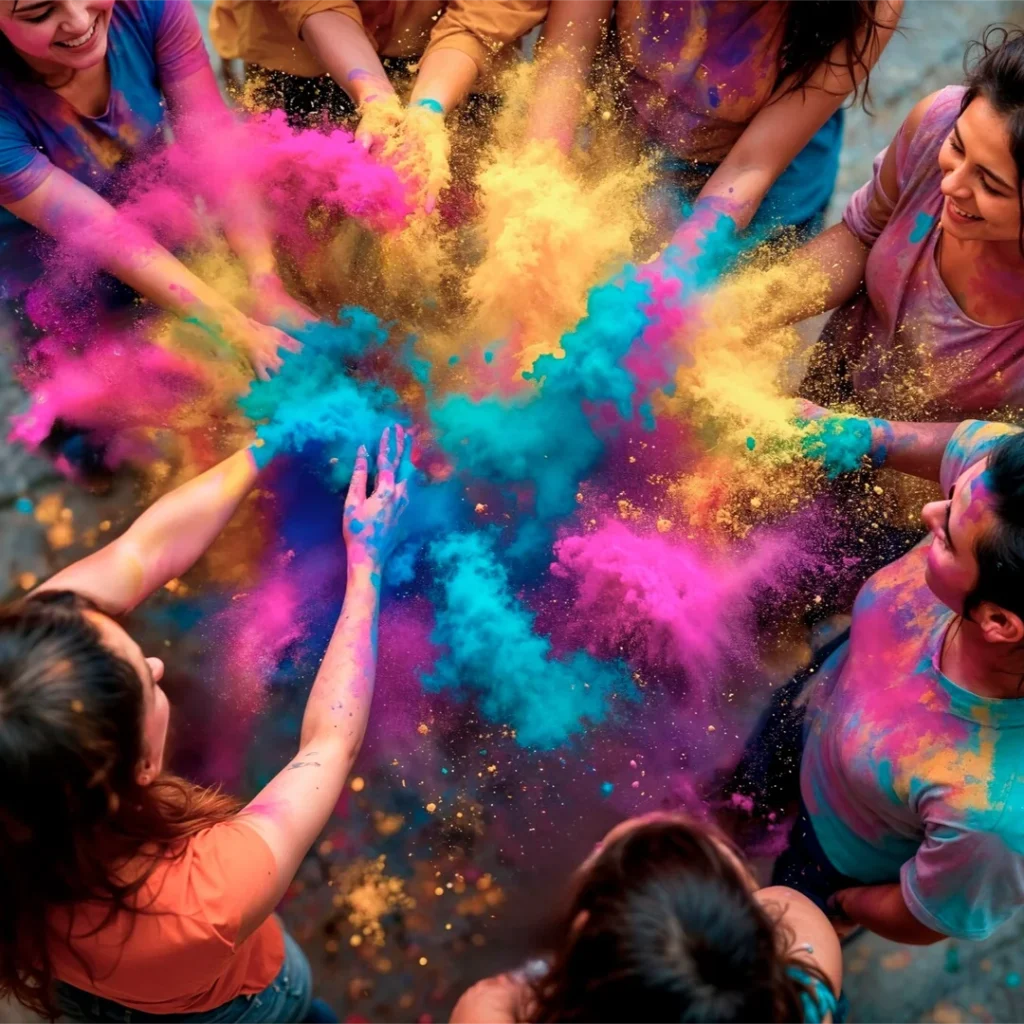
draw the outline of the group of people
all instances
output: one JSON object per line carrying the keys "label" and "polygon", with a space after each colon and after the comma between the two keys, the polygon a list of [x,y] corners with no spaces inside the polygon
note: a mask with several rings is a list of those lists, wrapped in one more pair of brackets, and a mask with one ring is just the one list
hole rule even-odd
{"label": "group of people", "polygon": [[[987,937],[1024,903],[1024,825],[1017,825],[1016,760],[1024,709],[1024,434],[1009,425],[1024,397],[1024,85],[1024,31],[986,36],[964,82],[919,100],[836,225],[817,235],[834,182],[844,99],[861,91],[899,20],[898,0],[816,3],[428,0],[216,0],[210,28],[223,57],[245,61],[247,78],[292,118],[351,117],[369,150],[380,118],[443,117],[488,91],[495,69],[539,26],[531,131],[571,152],[594,68],[615,67],[630,130],[659,155],[675,242],[684,251],[707,211],[759,236],[786,226],[810,240],[787,259],[809,263],[829,282],[824,295],[767,294],[758,314],[777,325],[834,309],[803,387],[814,417],[834,402],[855,401],[871,439],[869,461],[940,483],[942,499],[924,506],[925,539],[866,581],[853,607],[851,627],[778,694],[736,773],[741,782],[775,771],[780,751],[792,753],[795,823],[770,887],[760,887],[738,847],[714,825],[667,813],[620,823],[575,872],[558,933],[536,959],[473,986],[456,1005],[452,1020],[831,1020],[842,1014],[840,935],[856,924],[908,944]],[[310,693],[295,757],[248,805],[171,773],[164,756],[170,709],[160,685],[164,664],[141,650],[117,619],[196,562],[258,480],[264,461],[243,450],[156,501],[123,535],[0,610],[0,990],[42,1014],[76,1020],[296,1021],[335,1018],[313,995],[309,963],[273,911],[335,807],[362,740],[373,696],[380,583],[413,479],[410,439],[396,426],[357,456],[342,518],[349,576],[342,610]],[[117,244],[116,173],[130,155],[160,144],[165,126],[199,134],[233,114],[224,103],[188,0],[0,0],[0,294],[16,332],[33,330],[23,299],[52,239],[94,246],[96,261],[138,297],[214,326],[264,376],[295,343],[280,327],[312,315],[285,290],[271,239],[244,195],[222,225],[262,301],[249,311],[233,306],[154,240],[128,257]]]}

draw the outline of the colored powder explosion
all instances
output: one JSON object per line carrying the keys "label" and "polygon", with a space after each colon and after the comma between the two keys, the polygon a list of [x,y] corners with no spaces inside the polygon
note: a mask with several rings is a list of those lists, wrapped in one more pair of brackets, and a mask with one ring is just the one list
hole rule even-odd
{"label": "colored powder explosion", "polygon": [[[370,154],[346,130],[292,130],[280,114],[263,114],[211,141],[200,161],[185,137],[131,172],[122,209],[129,225],[153,233],[243,310],[260,304],[216,226],[235,188],[257,195],[290,284],[323,318],[295,332],[303,346],[269,382],[252,382],[204,328],[134,308],[126,323],[97,299],[87,325],[70,295],[96,276],[87,258],[71,247],[59,252],[31,298],[48,335],[20,372],[33,404],[13,428],[16,439],[37,447],[59,421],[101,448],[111,466],[127,461],[143,472],[149,498],[255,438],[266,472],[240,527],[232,527],[175,602],[201,601],[207,675],[218,685],[214,714],[231,722],[211,735],[208,776],[266,778],[251,729],[270,729],[274,743],[293,743],[301,706],[344,594],[341,500],[358,445],[375,446],[383,427],[398,420],[413,430],[417,476],[400,546],[385,576],[379,692],[366,751],[374,801],[353,786],[352,801],[375,816],[365,843],[339,834],[325,845],[361,858],[349,873],[323,868],[340,882],[330,942],[349,928],[353,945],[378,946],[389,914],[432,928],[429,908],[449,884],[465,894],[464,917],[491,914],[477,847],[489,834],[507,857],[557,846],[543,800],[558,777],[560,805],[605,818],[672,800],[691,806],[697,780],[736,749],[738,708],[766,677],[765,660],[778,654],[763,624],[806,609],[829,540],[812,512],[826,478],[859,466],[866,449],[854,420],[799,423],[788,380],[800,338],[758,319],[765,295],[784,287],[814,297],[825,285],[805,268],[733,268],[742,245],[725,216],[712,223],[691,252],[653,248],[645,204],[651,169],[606,125],[596,124],[590,147],[565,157],[523,138],[522,104],[512,97],[478,163],[448,181],[445,124],[429,110],[409,117],[381,108],[376,129],[386,143]],[[394,872],[415,850],[448,851],[450,883],[413,867],[404,884],[384,874],[380,843]],[[513,795],[530,843],[505,814]]]}

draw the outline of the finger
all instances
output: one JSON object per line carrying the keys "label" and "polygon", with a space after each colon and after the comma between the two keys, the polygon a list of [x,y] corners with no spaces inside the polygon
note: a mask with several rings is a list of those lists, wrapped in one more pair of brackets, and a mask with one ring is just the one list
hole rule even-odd
{"label": "finger", "polygon": [[366,500],[366,492],[368,469],[368,453],[365,445],[360,445],[356,457],[355,463],[346,498],[346,509],[356,507]]}
{"label": "finger", "polygon": [[400,459],[396,477],[399,484],[406,483],[413,478],[416,471],[412,458],[413,445],[411,436],[406,432],[404,439],[404,444]]}
{"label": "finger", "polygon": [[428,193],[426,197],[425,206],[424,204],[425,213],[429,215],[433,213],[436,203],[436,196],[432,193]]}
{"label": "finger", "polygon": [[[301,352],[303,347],[300,341],[287,333],[283,333],[282,339],[280,342],[280,346],[290,352],[295,353]],[[314,317],[310,315],[310,321]]]}
{"label": "finger", "polygon": [[266,368],[262,362],[255,362],[253,365],[257,378],[261,381],[267,382],[271,378]]}
{"label": "finger", "polygon": [[379,493],[393,490],[394,484],[394,464],[390,450],[392,431],[389,425],[382,433],[378,452],[377,471],[377,477],[375,491]]}

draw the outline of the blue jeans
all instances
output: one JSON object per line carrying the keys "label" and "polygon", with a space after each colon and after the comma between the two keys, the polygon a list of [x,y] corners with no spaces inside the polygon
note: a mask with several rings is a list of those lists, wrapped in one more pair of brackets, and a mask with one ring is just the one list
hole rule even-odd
{"label": "blue jeans", "polygon": [[174,1021],[213,1024],[276,1022],[301,1022],[309,1019],[312,997],[312,982],[311,969],[307,958],[293,938],[284,932],[285,956],[280,972],[266,989],[254,995],[241,995],[218,1007],[197,1013],[155,1014],[130,1008],[111,1000],[97,996],[61,982],[57,982],[57,1000],[63,1016],[72,1021],[125,1024]]}

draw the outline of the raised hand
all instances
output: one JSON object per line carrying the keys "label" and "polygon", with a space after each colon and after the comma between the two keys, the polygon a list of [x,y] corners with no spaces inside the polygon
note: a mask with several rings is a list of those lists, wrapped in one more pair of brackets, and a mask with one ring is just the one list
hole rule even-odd
{"label": "raised hand", "polygon": [[365,445],[359,448],[344,508],[344,536],[350,565],[367,565],[372,572],[379,572],[399,540],[398,522],[408,503],[408,482],[411,471],[411,442],[403,427],[397,424],[383,430],[378,451],[376,480],[373,492],[367,497],[368,455]]}

